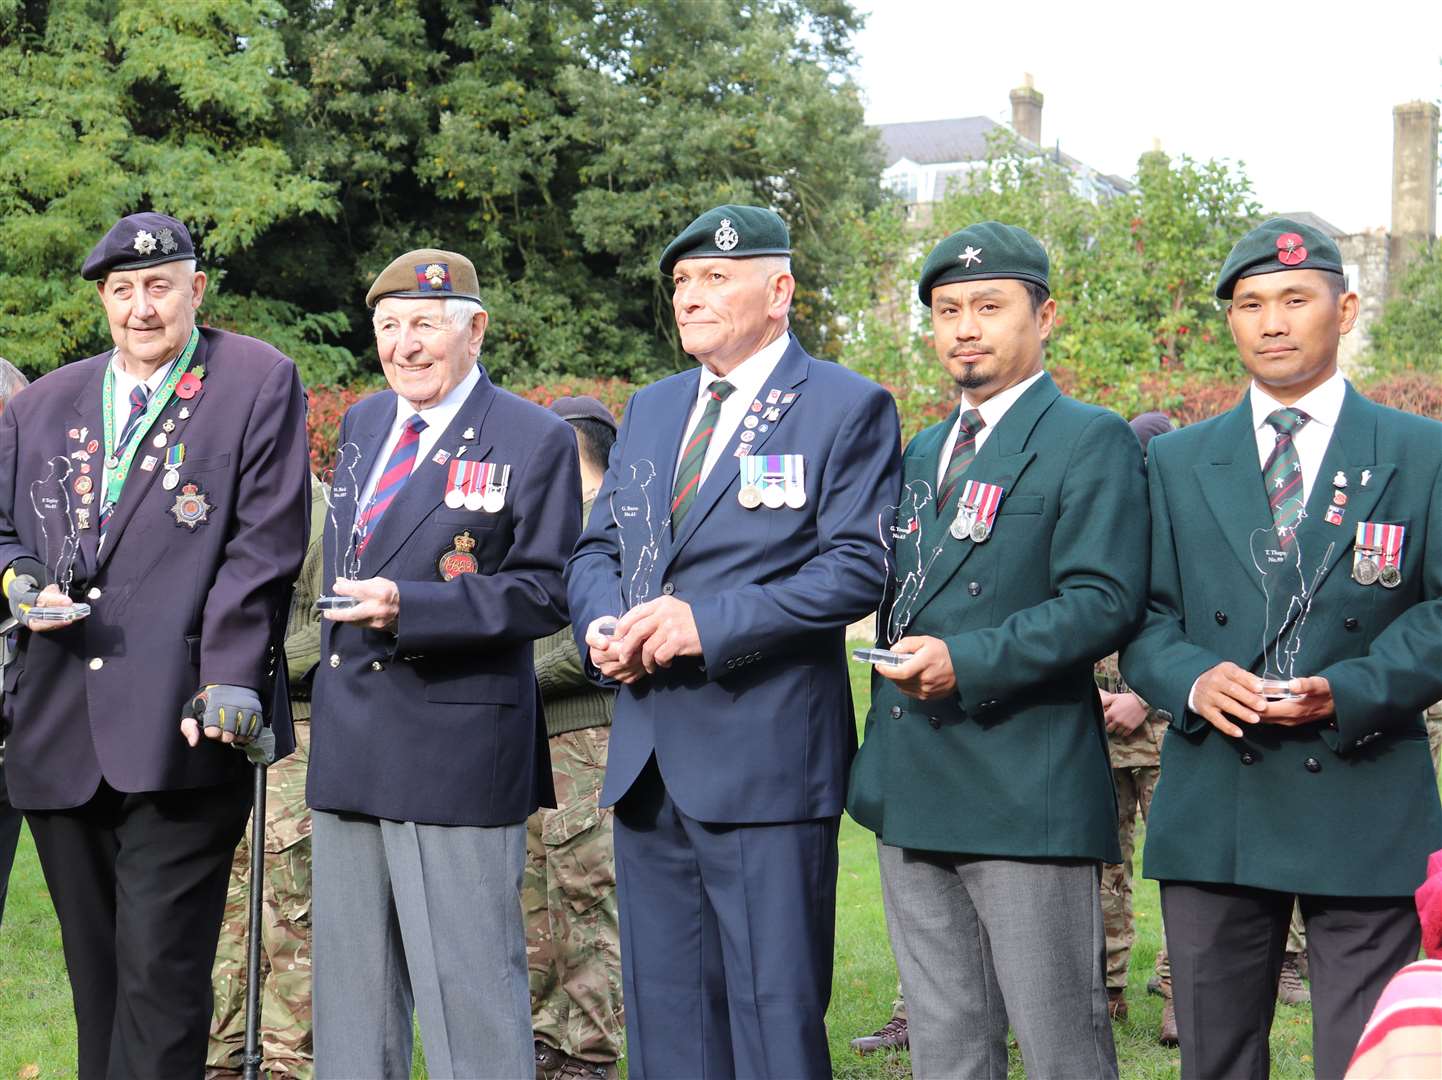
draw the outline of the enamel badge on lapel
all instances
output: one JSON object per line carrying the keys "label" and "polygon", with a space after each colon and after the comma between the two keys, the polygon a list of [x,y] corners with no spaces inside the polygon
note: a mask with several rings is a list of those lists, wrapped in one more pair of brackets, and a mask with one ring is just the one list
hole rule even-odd
{"label": "enamel badge on lapel", "polygon": [[473,552],[477,543],[468,530],[453,538],[453,547],[441,555],[438,564],[438,569],[444,581],[449,581],[463,574],[476,574],[479,568],[478,561]]}
{"label": "enamel badge on lapel", "polygon": [[984,543],[993,531],[995,518],[1005,490],[999,485],[969,480],[964,483],[958,503],[957,515],[950,528],[950,533],[954,539],[960,540],[969,537],[973,543]]}
{"label": "enamel badge on lapel", "polygon": [[177,524],[193,530],[200,524],[208,521],[208,512],[213,508],[208,502],[206,495],[193,483],[186,483],[177,496],[170,512],[174,515]]}

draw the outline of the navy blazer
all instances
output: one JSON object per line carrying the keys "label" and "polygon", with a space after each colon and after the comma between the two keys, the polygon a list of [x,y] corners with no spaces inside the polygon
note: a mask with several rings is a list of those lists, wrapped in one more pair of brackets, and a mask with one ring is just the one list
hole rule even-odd
{"label": "navy blazer", "polygon": [[[143,438],[100,551],[97,547],[103,447],[83,461],[72,456],[71,502],[80,509],[79,466],[91,467],[91,527],[81,532],[72,593],[92,605],[91,615],[66,629],[40,634],[21,630],[16,660],[6,669],[4,710],[13,727],[7,751],[7,779],[14,804],[30,810],[78,807],[94,794],[102,777],[117,791],[132,792],[196,788],[236,778],[248,769],[245,756],[216,741],[189,748],[178,730],[182,707],[201,685],[219,682],[259,690],[283,753],[290,748],[290,720],[283,665],[275,662],[294,583],[307,543],[309,488],[304,392],[293,362],[263,341],[202,327],[191,370],[204,366],[203,389],[190,401],[175,396]],[[45,475],[50,459],[80,453],[103,437],[102,385],[109,352],[51,371],[16,398],[0,419],[0,567],[28,555],[54,566],[30,500],[30,484]],[[150,443],[167,419],[176,424],[168,443],[186,446],[177,488],[168,491],[160,480],[164,467],[143,468],[147,454],[163,462],[166,452]],[[210,505],[204,522],[183,525],[172,512],[184,487],[194,484]]]}
{"label": "navy blazer", "polygon": [[637,392],[628,405],[589,524],[567,568],[567,588],[578,645],[586,657],[585,630],[593,619],[622,613],[620,552],[611,496],[653,470],[656,552],[638,562],[628,556],[626,570],[650,596],[672,595],[691,604],[704,652],[619,690],[602,802],[611,806],[628,791],[653,753],[675,803],[694,819],[717,822],[786,822],[838,815],[844,806],[846,774],[857,743],[844,639],[846,625],[876,610],[886,577],[877,517],[899,492],[899,426],[894,403],[885,389],[836,364],[811,358],[793,338],[758,399],[764,403],[775,389],[782,415],[750,443],[754,454],[802,454],[807,501],[802,508],[746,509],[738,503],[740,426],[712,469],[674,538],[667,523],[680,441],[698,392],[699,368],[673,376]]}
{"label": "navy blazer", "polygon": [[[379,523],[360,559],[360,578],[385,577],[397,583],[401,604],[395,634],[326,620],[313,695],[312,744],[306,796],[312,808],[430,824],[494,826],[521,822],[540,805],[554,805],[544,720],[533,668],[532,643],[567,623],[562,571],[580,529],[580,482],[575,437],[570,426],[552,413],[492,385],[485,372],[427,458],[419,463]],[[443,500],[451,462],[462,449],[461,460],[511,465],[504,507],[497,513],[448,508]],[[387,452],[397,396],[387,389],[352,406],[341,423],[340,444],[355,443],[361,454],[356,474],[362,486],[378,456]],[[337,538],[351,535],[354,502],[338,497],[325,529],[324,590],[335,582]],[[479,570],[444,581],[438,563],[468,531]]]}

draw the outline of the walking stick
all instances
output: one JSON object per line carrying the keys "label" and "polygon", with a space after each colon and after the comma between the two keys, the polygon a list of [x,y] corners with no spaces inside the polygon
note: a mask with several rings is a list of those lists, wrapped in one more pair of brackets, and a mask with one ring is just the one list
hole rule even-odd
{"label": "walking stick", "polygon": [[267,764],[262,761],[254,763],[253,814],[252,818],[248,928],[248,944],[244,1057],[243,1080],[259,1080],[262,1057],[259,1042],[261,971],[261,921],[262,917],[267,779]]}

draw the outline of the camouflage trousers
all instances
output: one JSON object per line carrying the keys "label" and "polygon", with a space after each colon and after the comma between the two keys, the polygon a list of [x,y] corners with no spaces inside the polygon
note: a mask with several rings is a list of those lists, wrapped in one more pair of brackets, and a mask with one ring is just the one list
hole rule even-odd
{"label": "camouflage trousers", "polygon": [[[1135,941],[1135,929],[1133,913],[1133,859],[1136,835],[1136,820],[1139,813],[1144,822],[1148,820],[1151,803],[1159,773],[1158,766],[1135,766],[1112,769],[1116,791],[1122,863],[1118,864],[1103,864],[1100,885],[1106,944],[1106,985],[1109,990],[1125,989],[1131,949]],[[1155,970],[1166,985],[1171,980],[1164,938],[1156,958]]]}
{"label": "camouflage trousers", "polygon": [[[308,720],[295,723],[297,750],[268,769],[265,874],[263,886],[262,948],[261,1041],[264,1071],[269,1075],[308,1079],[313,1075],[311,977],[311,815],[304,798],[310,736]],[[206,1067],[238,1076],[243,1066],[250,844],[248,831],[236,851],[213,974],[214,1005]]]}
{"label": "camouflage trousers", "polygon": [[610,727],[601,726],[551,736],[549,744],[558,809],[539,809],[527,822],[527,859],[522,891],[535,1039],[574,1057],[588,1062],[607,1063],[618,1061],[623,1043],[622,991],[611,810],[597,807],[604,774]]}

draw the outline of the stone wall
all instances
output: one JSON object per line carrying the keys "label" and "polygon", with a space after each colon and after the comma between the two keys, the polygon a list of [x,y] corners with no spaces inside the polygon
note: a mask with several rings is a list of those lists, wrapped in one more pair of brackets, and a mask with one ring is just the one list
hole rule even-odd
{"label": "stone wall", "polygon": [[1382,228],[1339,237],[1338,244],[1348,276],[1348,286],[1358,293],[1361,303],[1358,321],[1352,332],[1342,339],[1339,354],[1339,364],[1345,374],[1352,374],[1368,344],[1370,327],[1379,316],[1388,295],[1390,261],[1388,232]]}

